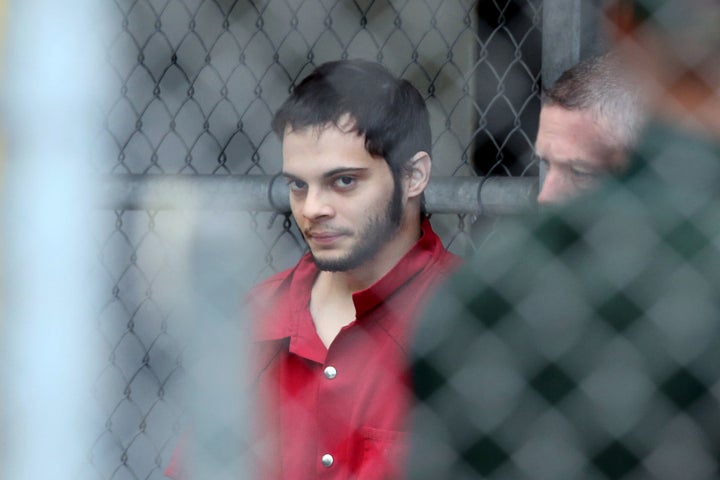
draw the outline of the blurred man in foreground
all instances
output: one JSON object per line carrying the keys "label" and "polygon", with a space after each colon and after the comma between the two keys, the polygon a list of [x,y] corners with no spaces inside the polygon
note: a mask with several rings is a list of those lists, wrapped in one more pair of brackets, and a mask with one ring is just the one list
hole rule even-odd
{"label": "blurred man in foreground", "polygon": [[418,397],[410,479],[500,479],[712,479],[720,475],[720,255],[720,4],[715,0],[618,1],[610,11],[621,56],[633,75],[642,80],[651,117],[624,172],[597,191],[533,220],[509,221],[431,302],[415,344],[415,378]]}
{"label": "blurred man in foreground", "polygon": [[544,93],[535,147],[536,155],[546,167],[546,175],[538,197],[538,204],[555,204],[569,199],[584,191],[597,186],[604,177],[621,172],[627,163],[627,157],[636,139],[642,118],[639,98],[616,55],[607,54],[586,59],[565,71],[553,85]]}

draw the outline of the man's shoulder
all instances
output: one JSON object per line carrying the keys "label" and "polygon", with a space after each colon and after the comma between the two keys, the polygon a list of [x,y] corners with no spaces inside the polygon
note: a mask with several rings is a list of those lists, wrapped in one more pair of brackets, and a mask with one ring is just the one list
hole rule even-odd
{"label": "man's shoulder", "polygon": [[446,277],[453,273],[463,262],[463,258],[451,252],[445,247],[437,234],[434,230],[430,221],[427,218],[423,223],[423,235],[428,237],[430,248],[426,251],[431,252],[432,261],[429,265],[429,270],[435,275]]}
{"label": "man's shoulder", "polygon": [[436,255],[434,260],[427,270],[425,276],[428,281],[427,286],[429,292],[433,292],[449,282],[453,279],[464,264],[464,258],[457,255],[447,250],[443,247],[442,252]]}
{"label": "man's shoulder", "polygon": [[258,300],[264,301],[269,299],[278,293],[287,290],[282,286],[288,286],[299,278],[301,279],[313,274],[315,270],[314,264],[310,255],[305,253],[298,261],[295,265],[284,270],[277,272],[255,284],[247,293],[247,297],[254,302]]}
{"label": "man's shoulder", "polygon": [[278,272],[277,272],[266,278],[260,281],[253,286],[252,290],[258,289],[263,290],[271,287],[276,284],[281,283],[290,276],[291,276],[293,271],[295,270],[296,266],[294,266]]}
{"label": "man's shoulder", "polygon": [[256,284],[248,291],[247,296],[248,300],[255,302],[259,300],[262,301],[271,298],[292,275],[292,274],[297,267],[296,265],[276,273],[262,280]]}
{"label": "man's shoulder", "polygon": [[464,263],[464,258],[447,250],[444,250],[443,254],[438,260],[438,268],[446,272],[451,273]]}

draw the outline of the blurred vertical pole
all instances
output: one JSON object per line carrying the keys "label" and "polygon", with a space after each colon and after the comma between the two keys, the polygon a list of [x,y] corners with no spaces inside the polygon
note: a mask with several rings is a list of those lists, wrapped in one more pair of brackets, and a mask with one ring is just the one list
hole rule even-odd
{"label": "blurred vertical pole", "polygon": [[[207,212],[194,220],[192,245],[188,251],[185,289],[181,297],[188,303],[184,308],[187,347],[183,362],[189,378],[186,392],[191,423],[187,457],[192,479],[232,480],[255,477],[251,474],[252,463],[249,454],[252,442],[250,432],[253,415],[251,398],[248,393],[252,360],[250,352],[250,321],[241,307],[242,296],[251,286],[251,278],[237,278],[237,272],[254,272],[258,268],[249,266],[257,258],[262,258],[262,252],[252,250],[247,239],[251,233],[228,227],[227,218],[220,214]],[[244,245],[245,251],[232,252],[232,245]]]}
{"label": "blurred vertical pole", "polygon": [[103,79],[102,39],[97,34],[104,20],[96,0],[6,0],[6,30],[2,88],[2,111],[6,142],[5,182],[3,186],[3,264],[4,292],[2,345],[0,351],[2,370],[2,457],[0,461],[0,478],[16,480],[75,479],[84,467],[92,441],[91,396],[98,360],[94,343],[96,293],[90,274],[93,262],[97,262],[90,211],[96,203],[89,153],[103,122],[97,120]]}
{"label": "blurred vertical pole", "polygon": [[[5,131],[4,118],[0,117],[0,222],[4,222],[5,201],[4,201],[5,177],[4,172],[5,168],[6,154]],[[5,0],[0,0],[0,89],[3,85],[5,41],[6,34],[5,30],[6,24],[6,7]],[[5,308],[5,273],[3,268],[0,268],[0,348],[2,348],[5,338],[5,323],[4,318]],[[7,449],[7,435],[2,433],[7,431],[7,423],[3,415],[0,413],[0,465],[6,463],[4,453]],[[4,403],[6,400],[5,392],[7,387],[3,383],[3,378],[0,374],[0,412],[3,412]],[[4,265],[6,242],[6,235],[0,235],[0,265]]]}

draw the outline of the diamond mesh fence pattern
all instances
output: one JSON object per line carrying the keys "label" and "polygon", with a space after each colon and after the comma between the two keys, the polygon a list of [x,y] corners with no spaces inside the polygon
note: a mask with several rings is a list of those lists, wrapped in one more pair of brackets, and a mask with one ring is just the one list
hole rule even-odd
{"label": "diamond mesh fence pattern", "polygon": [[[618,49],[639,64],[625,63],[632,73],[658,78],[659,64],[668,76],[657,90],[645,96],[651,116],[628,160],[627,169],[604,182],[600,189],[531,218],[504,220],[491,239],[430,302],[415,345],[414,378],[418,401],[413,428],[417,436],[410,465],[412,480],[443,478],[464,479],[716,479],[720,477],[720,194],[720,130],[702,113],[714,99],[696,103],[682,101],[683,94],[697,93],[697,77],[717,88],[719,77],[706,66],[720,57],[719,6],[716,2],[658,1],[620,2],[643,14],[642,33]],[[682,117],[698,120],[692,126],[680,125]],[[672,104],[679,110],[663,110]]]}
{"label": "diamond mesh fence pattern", "polygon": [[[111,147],[112,158],[95,158],[95,169],[105,174],[259,175],[279,172],[281,164],[280,144],[270,129],[271,116],[295,84],[320,63],[341,58],[365,58],[381,62],[394,73],[410,80],[425,97],[432,116],[434,175],[538,175],[530,154],[539,111],[541,1],[393,1],[283,0],[261,1],[201,0],[114,0],[115,31],[107,51],[117,96],[110,100],[102,142]],[[99,220],[107,235],[97,240],[107,294],[97,325],[107,352],[107,363],[97,381],[97,397],[108,418],[89,453],[93,479],[160,479],[184,422],[185,352],[173,290],[186,286],[188,274],[203,275],[192,262],[201,250],[227,268],[225,279],[202,294],[231,304],[245,287],[294,263],[305,249],[301,236],[287,216],[254,212],[104,211]],[[484,237],[471,235],[477,218],[445,214],[432,216],[436,230],[450,250],[462,255],[475,250]],[[222,313],[231,315],[230,305]]]}
{"label": "diamond mesh fence pattern", "polygon": [[[280,149],[269,128],[271,117],[291,87],[320,63],[340,58],[359,57],[380,61],[397,74],[409,79],[427,98],[432,114],[437,174],[470,174],[475,143],[492,142],[494,149],[487,172],[502,168],[502,160],[525,156],[530,151],[538,109],[540,2],[404,1],[329,2],[325,1],[222,2],[206,1],[156,1],[116,2],[119,30],[110,48],[110,60],[116,73],[118,96],[108,114],[108,132],[118,151],[115,161],[100,168],[113,173],[274,173],[279,169]],[[513,152],[507,148],[513,134],[523,139]]]}
{"label": "diamond mesh fence pattern", "polygon": [[[421,326],[414,370],[419,401],[414,427],[418,436],[410,466],[413,480],[441,478],[466,479],[717,479],[720,473],[717,451],[720,444],[720,339],[718,294],[720,221],[717,196],[686,194],[667,203],[679,187],[648,178],[656,174],[645,171],[626,183],[612,186],[585,202],[537,221],[497,227],[495,241],[485,243],[484,254],[473,260],[434,299]],[[673,138],[666,130],[650,141],[689,148],[683,158],[696,168],[699,155],[688,140]],[[703,171],[718,180],[720,147],[716,147]],[[647,188],[647,180],[656,183],[657,189]],[[654,151],[648,162],[658,162]]]}

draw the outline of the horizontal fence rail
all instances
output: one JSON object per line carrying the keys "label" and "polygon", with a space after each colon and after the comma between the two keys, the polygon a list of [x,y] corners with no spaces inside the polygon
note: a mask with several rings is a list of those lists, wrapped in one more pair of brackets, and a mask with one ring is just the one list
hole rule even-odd
{"label": "horizontal fence rail", "polygon": [[[102,183],[102,208],[120,210],[153,210],[198,209],[233,210],[286,213],[290,211],[288,189],[282,178],[276,175],[154,175],[125,174],[105,177]],[[490,176],[486,177],[433,177],[425,192],[426,210],[430,213],[479,214],[508,214],[525,212],[534,208],[538,191],[538,177],[511,177]]]}

